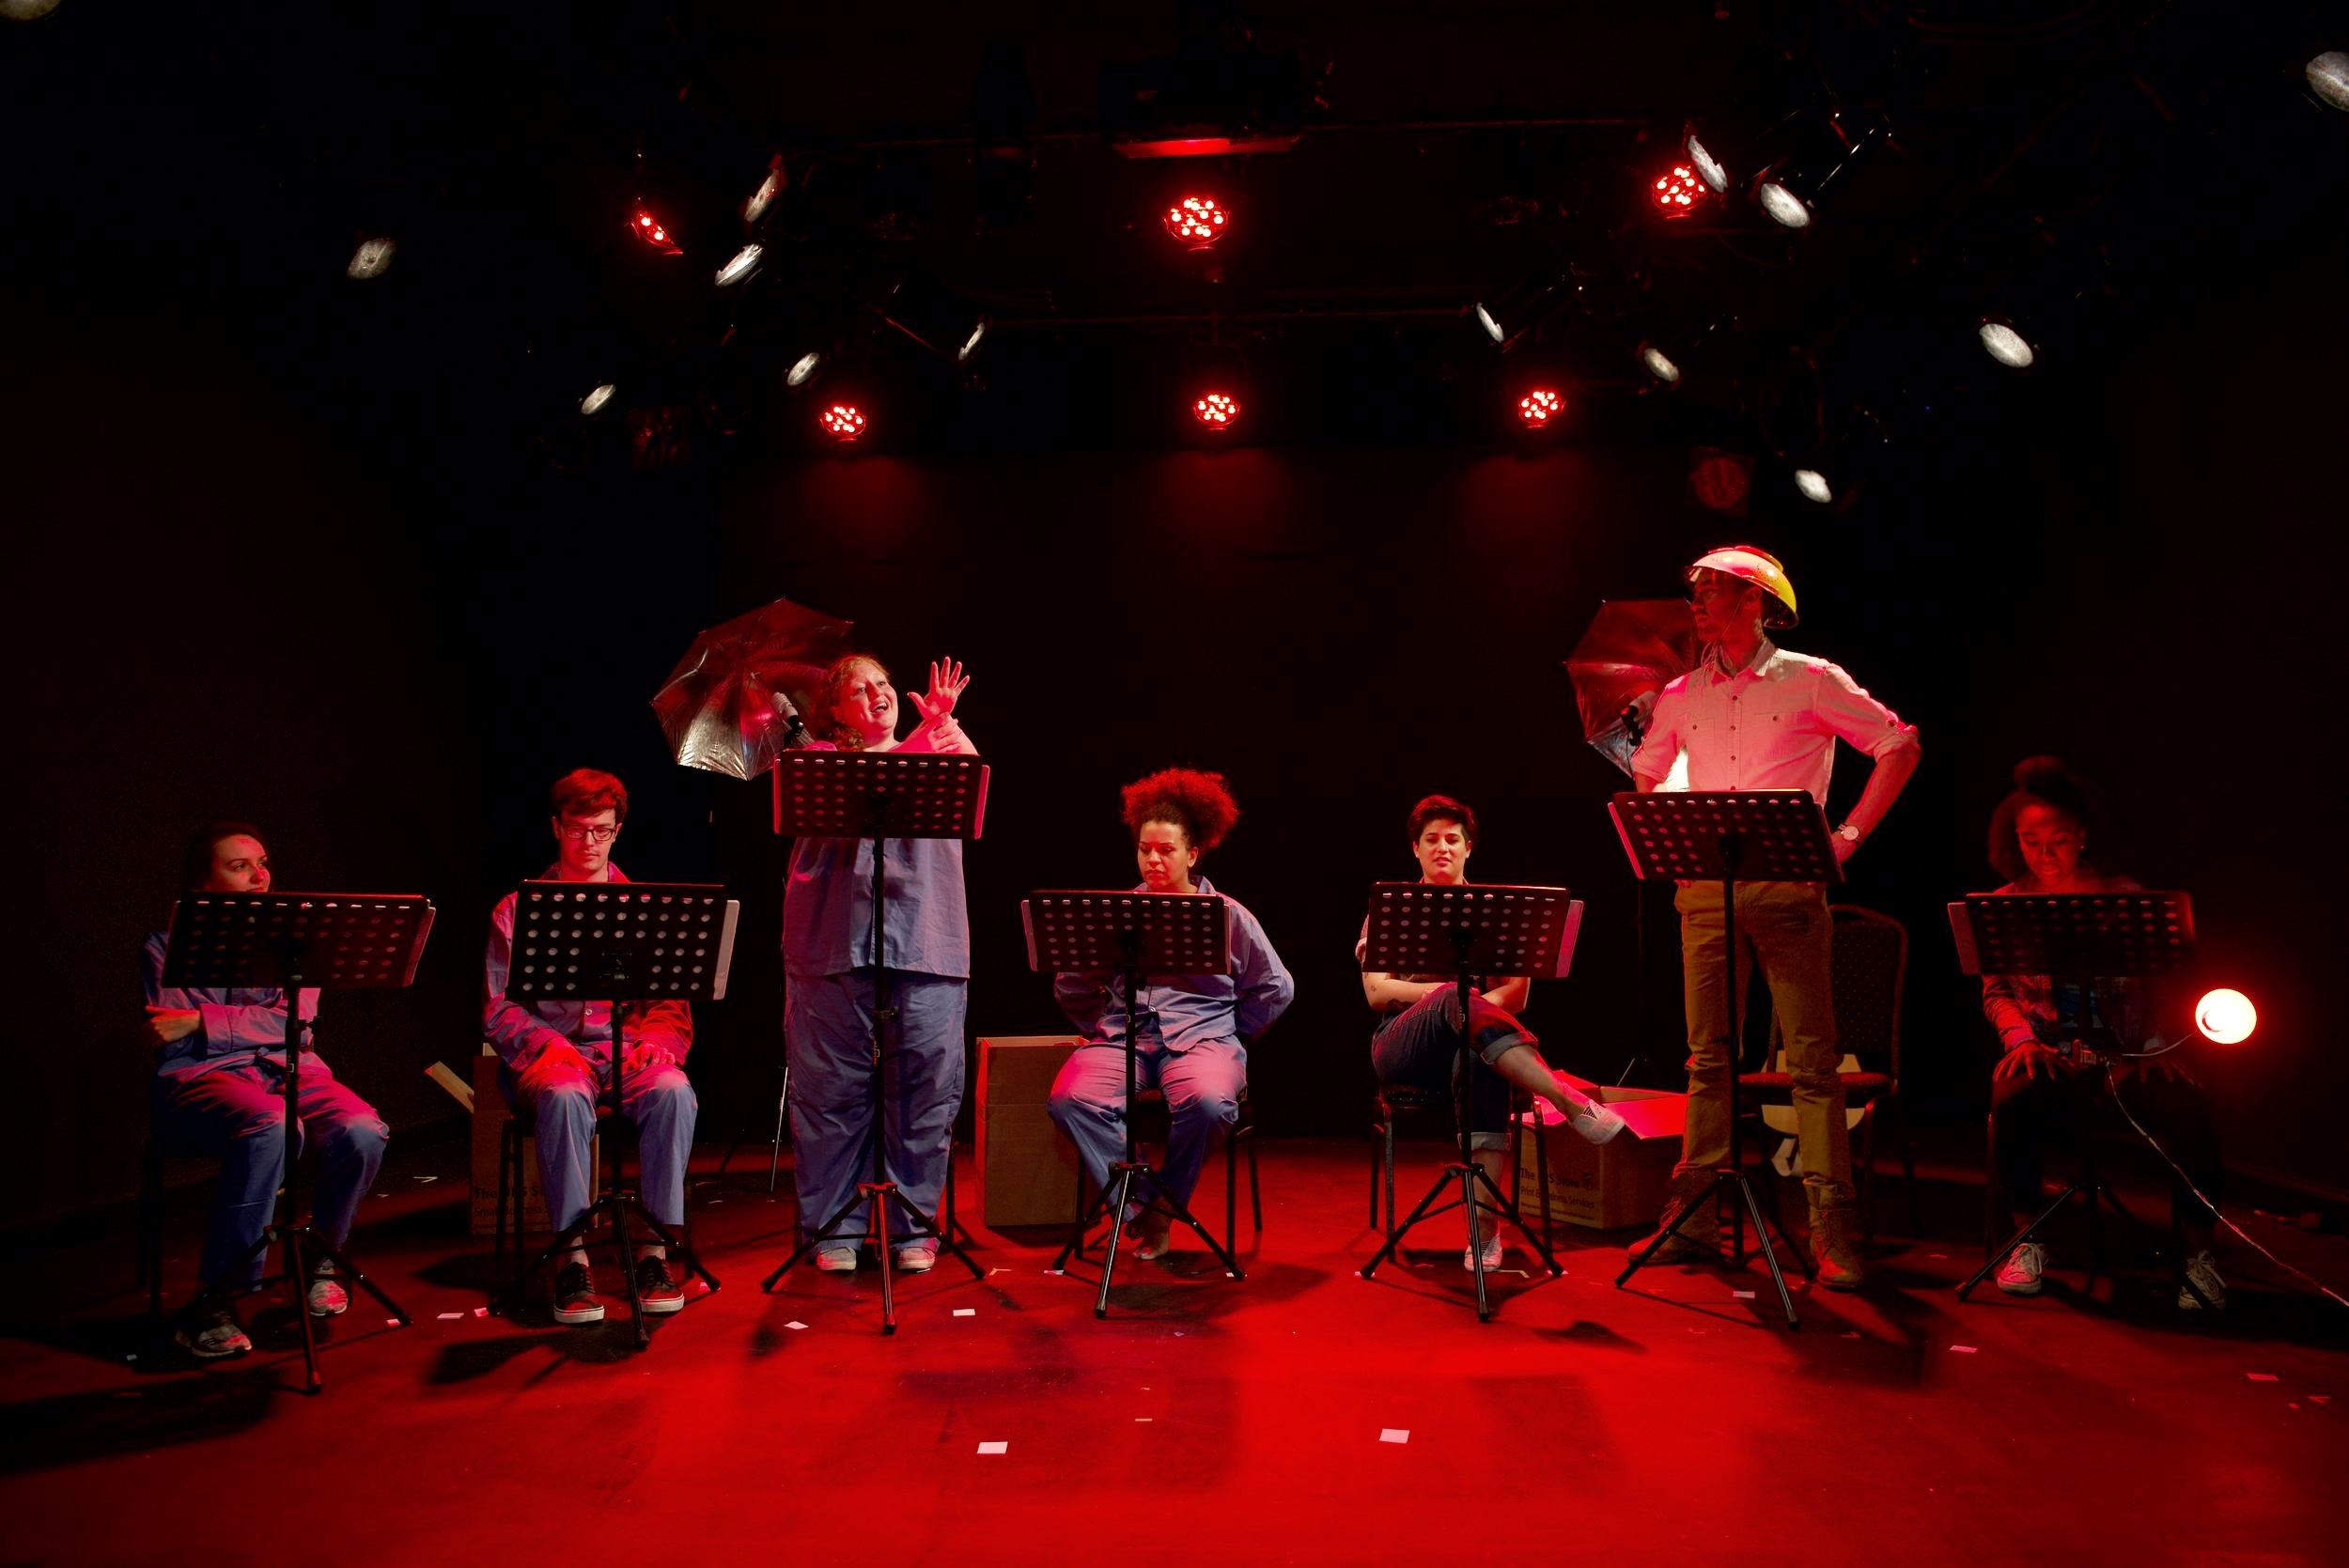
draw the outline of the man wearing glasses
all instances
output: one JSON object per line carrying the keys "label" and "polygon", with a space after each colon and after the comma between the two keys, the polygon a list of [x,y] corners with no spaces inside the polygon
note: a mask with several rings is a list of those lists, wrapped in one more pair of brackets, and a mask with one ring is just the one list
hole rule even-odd
{"label": "man wearing glasses", "polygon": [[[1919,736],[1830,661],[1777,648],[1764,629],[1797,625],[1796,595],[1779,560],[1758,549],[1732,545],[1702,556],[1687,571],[1695,630],[1703,648],[1696,667],[1664,687],[1631,767],[1641,791],[1659,788],[1685,753],[1690,791],[1804,789],[1825,806],[1838,737],[1875,759],[1863,793],[1831,841],[1839,862],[1846,862],[1885,816],[1919,764]],[[1862,1274],[1848,1234],[1854,1194],[1830,985],[1831,924],[1823,885],[1742,881],[1735,888],[1739,944],[1768,984],[1790,1072],[1817,1279],[1829,1289],[1856,1289]],[[1682,924],[1685,1002],[1691,1053],[1686,1140],[1661,1224],[1668,1230],[1706,1195],[1705,1178],[1729,1157],[1732,1053],[1721,973],[1724,929],[1719,884],[1682,885],[1674,900]],[[1701,1216],[1663,1245],[1655,1261],[1688,1261],[1709,1255],[1713,1232]]]}
{"label": "man wearing glasses", "polygon": [[[537,1158],[548,1216],[557,1235],[580,1220],[593,1195],[590,1157],[599,1101],[608,1097],[614,1035],[608,1002],[510,1001],[506,997],[516,898],[509,893],[495,908],[486,961],[484,1032],[502,1057],[501,1085],[516,1112],[535,1118]],[[639,1131],[642,1200],[652,1216],[674,1231],[684,1221],[684,1188],[698,1104],[682,1066],[692,1037],[690,1009],[681,1001],[627,1004],[622,1110]],[[552,824],[559,859],[542,878],[583,882],[625,882],[610,853],[626,815],[628,797],[620,779],[584,768],[565,775],[552,788]],[[596,1294],[584,1247],[578,1244],[558,1268],[553,1297],[554,1318],[566,1325],[601,1321],[606,1308]],[[634,1275],[645,1312],[675,1313],[685,1304],[682,1290],[668,1270],[664,1246],[639,1245]]]}

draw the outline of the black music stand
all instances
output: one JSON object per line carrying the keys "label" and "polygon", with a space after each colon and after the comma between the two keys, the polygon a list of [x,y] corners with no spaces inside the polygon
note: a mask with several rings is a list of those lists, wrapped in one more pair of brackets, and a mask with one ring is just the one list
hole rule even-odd
{"label": "black music stand", "polygon": [[[720,1001],[725,994],[739,905],[724,897],[724,888],[692,883],[526,881],[516,891],[507,998],[520,1001],[548,1000],[578,1003],[583,1032],[590,1001],[609,1006],[612,1030],[608,1110],[615,1136],[624,1111],[625,1008],[634,1002]],[[721,1283],[671,1229],[652,1216],[638,1192],[622,1188],[615,1146],[609,1182],[573,1224],[567,1228],[500,1293],[491,1309],[506,1314],[533,1275],[580,1244],[600,1216],[609,1219],[631,1312],[635,1348],[649,1345],[650,1325],[639,1295],[628,1219],[634,1217],[714,1293]]]}
{"label": "black music stand", "polygon": [[412,1317],[309,1224],[290,1225],[301,1131],[299,1102],[302,1039],[299,997],[302,989],[401,988],[412,984],[435,912],[423,896],[194,892],[183,896],[175,907],[162,984],[180,989],[282,988],[286,1017],[284,1097],[285,1170],[277,1217],[255,1250],[282,1239],[285,1281],[302,1327],[307,1393],[320,1390],[316,1328],[307,1308],[306,1292],[311,1268],[321,1259],[371,1296],[405,1327]]}
{"label": "black music stand", "polygon": [[[885,850],[888,838],[978,839],[982,833],[988,770],[978,757],[965,754],[795,750],[779,756],[775,769],[775,832],[799,837],[865,839],[872,846],[870,960],[874,974],[873,1036],[871,1052],[872,1174],[836,1212],[813,1228],[802,1222],[802,1242],[762,1283],[770,1294],[787,1272],[819,1246],[839,1241],[828,1233],[860,1206],[870,1205],[865,1237],[876,1249],[880,1273],[883,1333],[894,1335],[894,1246],[932,1237],[982,1281],[986,1274],[954,1238],[952,1216],[943,1227],[915,1208],[888,1175],[881,1122],[889,1111],[885,1093],[883,1032],[899,1015],[891,1003],[884,941],[886,913]],[[910,1218],[910,1224],[893,1240],[888,1216],[893,1202]],[[948,1150],[951,1184],[952,1135]]]}
{"label": "black music stand", "polygon": [[[1363,969],[1391,974],[1452,970],[1460,1015],[1461,1045],[1456,1054],[1454,1087],[1458,1157],[1439,1173],[1410,1215],[1359,1273],[1365,1280],[1398,1251],[1403,1236],[1423,1219],[1458,1207],[1466,1213],[1478,1321],[1489,1322],[1494,1311],[1473,1218],[1482,1206],[1516,1225],[1553,1279],[1563,1272],[1546,1243],[1536,1237],[1488,1174],[1471,1157],[1469,996],[1478,974],[1563,978],[1570,965],[1582,906],[1563,888],[1407,882],[1376,883],[1369,911]],[[1456,1181],[1460,1197],[1439,1204],[1438,1200]],[[1480,1185],[1491,1193],[1489,1206],[1476,1196]]]}
{"label": "black music stand", "polygon": [[1114,1187],[1104,1187],[1050,1266],[1060,1273],[1096,1219],[1105,1211],[1112,1217],[1096,1307],[1097,1319],[1105,1318],[1125,1221],[1137,1182],[1146,1185],[1147,1203],[1190,1226],[1235,1280],[1245,1278],[1235,1256],[1162,1184],[1155,1170],[1140,1157],[1131,1120],[1136,1088],[1135,1022],[1142,974],[1218,974],[1230,972],[1228,909],[1224,898],[1215,894],[1159,894],[1112,890],[1034,891],[1020,905],[1031,970],[1044,974],[1120,972],[1124,990],[1125,1157],[1112,1166]]}
{"label": "black music stand", "polygon": [[[1742,1223],[1750,1216],[1789,1329],[1799,1329],[1799,1321],[1774,1249],[1772,1236],[1801,1263],[1801,1255],[1766,1219],[1741,1164],[1737,1082],[1743,1046],[1738,988],[1735,891],[1738,881],[1841,882],[1842,875],[1822,809],[1806,790],[1618,793],[1611,798],[1610,815],[1639,879],[1719,880],[1722,893],[1724,984],[1727,1022],[1730,1144],[1727,1164],[1716,1170],[1712,1199],[1733,1196],[1731,1263],[1743,1262]],[[1619,1289],[1706,1204],[1696,1202],[1631,1259],[1616,1281]]]}
{"label": "black music stand", "polygon": [[[2118,1094],[2112,1082],[2113,1063],[2132,1053],[2110,1031],[2120,1020],[2103,1020],[2094,1012],[2096,980],[2170,973],[2184,966],[2194,951],[2195,934],[2190,898],[2184,893],[2137,892],[2101,894],[1977,894],[1947,906],[1962,971],[1968,974],[2044,974],[2060,986],[2076,986],[2082,1000],[2080,1013],[2063,1022],[2060,1053],[2088,1057],[2103,1072],[2108,1094]],[[2093,1228],[2105,1204],[2134,1224],[2140,1224],[2089,1167],[1956,1289],[1962,1300],[2077,1195],[2084,1200]],[[2179,1281],[2206,1311],[2211,1305],[2188,1274],[2179,1271]]]}

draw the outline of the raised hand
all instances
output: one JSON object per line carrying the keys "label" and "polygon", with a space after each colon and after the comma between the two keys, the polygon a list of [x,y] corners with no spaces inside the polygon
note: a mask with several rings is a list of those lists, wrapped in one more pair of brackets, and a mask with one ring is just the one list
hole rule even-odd
{"label": "raised hand", "polygon": [[952,714],[961,694],[968,687],[970,679],[961,664],[949,657],[930,663],[929,690],[926,695],[911,695],[918,711],[926,718],[943,718]]}

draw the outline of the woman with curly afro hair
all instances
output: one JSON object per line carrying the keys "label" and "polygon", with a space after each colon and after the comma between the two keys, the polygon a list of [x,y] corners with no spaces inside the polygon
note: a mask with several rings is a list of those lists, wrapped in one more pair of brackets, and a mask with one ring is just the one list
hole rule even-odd
{"label": "woman with curly afro hair", "polygon": [[[2019,1228],[2033,1219],[2043,1203],[2042,1147],[2049,1120],[2067,1113],[2111,1116],[2107,1078],[2094,1052],[2078,1051],[2074,1037],[2100,1030],[2128,1051],[2150,1049],[2162,1008],[2134,981],[2105,981],[2087,988],[2061,986],[2048,975],[1984,974],[1983,1012],[1999,1036],[2002,1053],[1992,1074],[1991,1144],[1998,1183]],[[2033,756],[2016,765],[2014,788],[1992,815],[1988,857],[2006,881],[1999,894],[2089,894],[2139,891],[2136,880],[2106,871],[2092,850],[2106,839],[2093,786],[2053,756]],[[2186,1239],[2186,1274],[2196,1289],[2179,1288],[2175,1305],[2186,1311],[2223,1307],[2226,1289],[2214,1263],[2212,1214],[2193,1194],[2193,1188],[2216,1199],[2223,1168],[2210,1106],[2198,1086],[2166,1056],[2116,1064],[2108,1084],[2193,1180],[2172,1182],[2172,1220]],[[2031,1295],[2041,1291],[2046,1249],[2031,1241],[2015,1249],[2000,1265],[1995,1282],[2006,1294]]]}
{"label": "woman with curly afro hair", "polygon": [[[1221,895],[1228,908],[1229,973],[1144,975],[1135,1003],[1136,1087],[1162,1089],[1173,1124],[1159,1182],[1166,1195],[1188,1207],[1214,1132],[1234,1123],[1246,1078],[1246,1042],[1258,1036],[1286,1009],[1294,996],[1294,983],[1253,914],[1195,873],[1201,855],[1220,845],[1237,820],[1239,811],[1221,775],[1177,768],[1157,772],[1123,788],[1123,815],[1142,877],[1136,893]],[[1055,976],[1055,998],[1087,1039],[1066,1063],[1050,1092],[1050,1113],[1074,1141],[1097,1186],[1109,1188],[1112,1162],[1124,1157],[1126,1104],[1125,1045],[1128,1027],[1121,976],[1100,973],[1063,973]],[[1155,1259],[1168,1251],[1169,1215],[1138,1203],[1123,1218],[1138,1229],[1140,1259]]]}

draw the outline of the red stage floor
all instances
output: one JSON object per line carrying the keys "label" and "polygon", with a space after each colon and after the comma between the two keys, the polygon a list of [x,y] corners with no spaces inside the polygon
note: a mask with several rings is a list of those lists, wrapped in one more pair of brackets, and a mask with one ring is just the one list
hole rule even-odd
{"label": "red stage floor", "polygon": [[[1566,1234],[1563,1279],[1538,1285],[1512,1273],[1500,1317],[1480,1327],[1468,1307],[1455,1216],[1372,1283],[1355,1276],[1377,1238],[1365,1224],[1361,1145],[1330,1141],[1268,1145],[1265,1231],[1236,1283],[1195,1250],[1132,1268],[1109,1322],[1093,1320],[1091,1279],[1051,1277],[1046,1239],[979,1234],[982,1282],[948,1264],[900,1292],[901,1332],[878,1335],[877,1279],[796,1272],[773,1296],[757,1287],[788,1245],[789,1206],[766,1198],[763,1168],[695,1180],[694,1216],[724,1289],[661,1325],[647,1355],[630,1355],[626,1321],[568,1330],[479,1317],[489,1249],[463,1236],[461,1148],[397,1153],[356,1247],[417,1322],[389,1332],[363,1296],[334,1327],[323,1396],[304,1398],[280,1332],[253,1358],[204,1367],[140,1337],[127,1234],[11,1256],[11,1305],[46,1320],[8,1329],[1,1561],[570,1563],[587,1560],[1195,1563],[1528,1560],[2337,1563],[2349,1560],[2349,1312],[2284,1289],[2243,1250],[2227,1260],[2236,1304],[2222,1325],[2181,1323],[2150,1271],[2080,1296],[2076,1273],[2037,1300],[1952,1294],[1978,1253],[1979,1187],[1927,1178],[1932,1240],[1880,1239],[1871,1287],[1857,1298],[1802,1295],[1800,1333],[1777,1326],[1762,1271],[1655,1270],[1617,1291],[1620,1250]],[[2302,1267],[2349,1280],[2349,1245],[2258,1220]],[[172,1279],[186,1281],[198,1219],[186,1200],[173,1219]],[[1419,1146],[1398,1186],[1417,1193],[1440,1153]]]}

